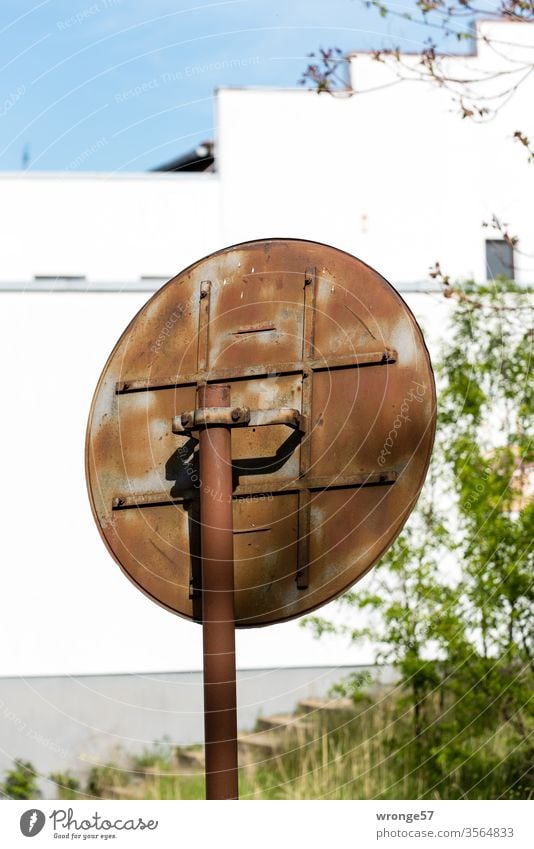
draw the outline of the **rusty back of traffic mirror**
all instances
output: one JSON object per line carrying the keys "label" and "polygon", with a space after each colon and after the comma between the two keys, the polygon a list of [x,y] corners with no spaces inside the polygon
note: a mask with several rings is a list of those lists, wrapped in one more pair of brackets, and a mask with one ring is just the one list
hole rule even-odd
{"label": "rusty back of traffic mirror", "polygon": [[201,572],[198,447],[198,421],[197,389],[206,384],[229,384],[232,410],[224,412],[232,429],[232,486],[236,627],[249,627],[280,622],[303,614],[338,596],[367,572],[399,533],[419,494],[429,462],[435,429],[435,387],[429,356],[416,321],[401,297],[378,273],[353,256],[323,244],[292,239],[270,239],[236,245],[202,259],[173,278],[149,300],[125,330],[105,366],[93,400],[87,434],[87,479],[94,515],[108,549],[129,578],[154,601],[187,618],[201,621]]}

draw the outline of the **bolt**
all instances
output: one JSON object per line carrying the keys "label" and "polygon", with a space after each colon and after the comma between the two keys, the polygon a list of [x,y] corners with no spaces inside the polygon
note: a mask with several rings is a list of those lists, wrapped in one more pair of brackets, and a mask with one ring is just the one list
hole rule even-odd
{"label": "bolt", "polygon": [[181,415],[181,423],[184,428],[191,426],[191,420],[190,416],[185,413]]}
{"label": "bolt", "polygon": [[231,417],[233,421],[238,422],[241,417],[241,410],[238,408],[236,408],[232,410]]}

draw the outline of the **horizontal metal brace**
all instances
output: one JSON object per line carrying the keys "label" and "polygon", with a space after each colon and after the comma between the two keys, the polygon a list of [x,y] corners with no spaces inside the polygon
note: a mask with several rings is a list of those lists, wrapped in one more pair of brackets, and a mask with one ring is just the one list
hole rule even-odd
{"label": "horizontal metal brace", "polygon": [[172,421],[172,432],[178,434],[185,433],[206,426],[214,425],[237,426],[266,426],[283,424],[304,431],[306,423],[305,418],[298,410],[291,408],[282,408],[262,410],[251,410],[247,407],[213,407],[209,408],[200,408],[182,413],[174,417]]}
{"label": "horizontal metal brace", "polygon": [[236,487],[233,491],[233,497],[241,497],[249,495],[280,495],[308,490],[315,491],[356,488],[373,485],[390,485],[396,482],[398,476],[397,471],[364,472],[356,475],[319,476],[287,481],[279,481],[272,487],[269,482],[265,481],[252,484],[243,484]]}
{"label": "horizontal metal brace", "polygon": [[122,495],[112,498],[112,509],[117,510],[126,509],[134,507],[157,506],[173,504],[178,504],[198,498],[198,490],[192,488],[182,490],[180,494],[174,495],[164,491],[139,494]]}
{"label": "horizontal metal brace", "polygon": [[[382,486],[394,484],[399,474],[394,470],[383,470],[379,472],[363,472],[356,475],[329,477],[331,476],[321,476],[299,479],[281,480],[271,483],[265,480],[254,484],[246,484],[235,487],[232,493],[232,499],[256,495],[267,497],[289,494],[306,490],[315,491],[338,489],[351,489],[367,486]],[[163,491],[150,493],[122,495],[114,498],[112,504],[113,510],[141,507],[157,506],[177,504],[197,498],[199,494],[198,489],[186,489],[175,495]]]}
{"label": "horizontal metal brace", "polygon": [[304,372],[318,372],[366,366],[394,364],[398,358],[397,351],[387,346],[378,351],[358,353],[299,361],[263,364],[246,367],[236,367],[203,371],[194,374],[156,379],[133,379],[116,383],[116,394],[125,394],[133,392],[195,386],[201,383],[237,380],[246,380],[257,377],[266,377],[282,375],[300,374]]}

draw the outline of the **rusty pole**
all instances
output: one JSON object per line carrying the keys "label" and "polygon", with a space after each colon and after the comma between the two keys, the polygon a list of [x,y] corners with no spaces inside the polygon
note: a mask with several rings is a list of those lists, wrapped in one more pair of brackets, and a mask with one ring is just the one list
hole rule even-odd
{"label": "rusty pole", "polygon": [[[201,541],[202,563],[202,610],[203,634],[205,743],[206,799],[238,799],[235,637],[231,440],[231,428],[221,425],[209,425],[199,430]],[[197,407],[230,407],[230,386],[219,384],[199,387]]]}

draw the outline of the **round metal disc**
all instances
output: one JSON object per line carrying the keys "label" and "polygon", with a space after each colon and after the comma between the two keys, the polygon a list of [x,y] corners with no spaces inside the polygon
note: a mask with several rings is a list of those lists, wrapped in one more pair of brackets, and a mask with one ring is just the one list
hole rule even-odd
{"label": "round metal disc", "polygon": [[247,627],[278,622],[306,613],[339,595],[365,574],[387,549],[401,529],[417,499],[429,463],[435,428],[435,387],[429,356],[418,324],[400,296],[377,272],[349,254],[319,243],[286,239],[272,239],[239,244],[206,257],[174,277],[147,302],[124,332],[106,364],[94,396],[87,432],[87,480],[94,516],[109,551],[135,585],[160,604],[185,617],[201,622],[201,561],[199,519],[198,433],[172,433],[173,416],[195,409],[197,387],[206,381],[230,383],[232,405],[257,410],[295,409],[302,414],[301,430],[282,424],[234,427],[232,434],[236,626]]}

